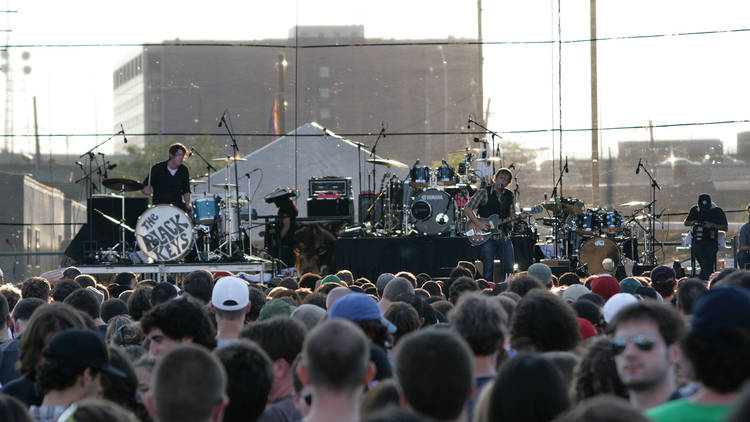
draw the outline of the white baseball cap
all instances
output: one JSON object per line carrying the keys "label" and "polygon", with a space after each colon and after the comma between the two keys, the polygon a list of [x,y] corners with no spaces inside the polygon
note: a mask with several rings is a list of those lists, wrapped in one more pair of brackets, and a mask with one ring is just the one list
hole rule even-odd
{"label": "white baseball cap", "polygon": [[249,297],[248,284],[243,280],[237,277],[231,276],[227,276],[219,279],[215,284],[213,288],[211,302],[216,309],[231,311],[243,309],[250,303]]}

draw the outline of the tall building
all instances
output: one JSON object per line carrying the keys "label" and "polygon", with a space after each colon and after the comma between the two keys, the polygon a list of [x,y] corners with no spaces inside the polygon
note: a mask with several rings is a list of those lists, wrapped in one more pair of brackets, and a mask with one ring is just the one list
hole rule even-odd
{"label": "tall building", "polygon": [[415,160],[434,161],[446,158],[447,153],[465,146],[467,136],[427,134],[465,130],[468,115],[479,121],[482,107],[478,86],[477,46],[469,44],[446,44],[457,40],[392,40],[365,38],[363,26],[310,26],[290,29],[290,39],[269,39],[243,42],[169,41],[157,46],[144,46],[124,60],[114,73],[115,122],[123,124],[127,132],[148,134],[142,137],[128,136],[142,145],[172,133],[215,134],[218,145],[230,144],[224,128],[218,128],[219,119],[225,109],[242,154],[246,154],[268,144],[274,138],[262,135],[277,132],[284,133],[313,120],[335,133],[362,134],[352,137],[372,148],[376,137],[383,123],[390,133],[409,133],[405,136],[388,136],[378,142],[377,154],[411,164]]}

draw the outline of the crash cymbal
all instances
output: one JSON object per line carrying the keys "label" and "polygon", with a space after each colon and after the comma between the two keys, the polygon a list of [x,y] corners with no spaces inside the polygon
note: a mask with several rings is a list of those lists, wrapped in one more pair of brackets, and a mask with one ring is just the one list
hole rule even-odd
{"label": "crash cymbal", "polygon": [[549,200],[542,203],[542,207],[547,210],[557,213],[563,212],[564,213],[576,215],[582,212],[582,209],[578,207],[576,203],[569,203],[571,201]]}
{"label": "crash cymbal", "polygon": [[211,159],[214,161],[230,162],[241,161],[247,161],[247,159],[246,158],[238,157],[219,157]]}
{"label": "crash cymbal", "polygon": [[410,167],[409,166],[405,164],[395,160],[381,159],[367,159],[366,161],[377,165],[381,165],[389,167],[402,168],[408,169]]}
{"label": "crash cymbal", "polygon": [[246,205],[248,204],[248,200],[244,199],[237,200],[235,199],[231,199],[227,201],[224,202],[233,205],[237,204],[239,203],[241,205]]}
{"label": "crash cymbal", "polygon": [[235,184],[213,184],[210,186],[214,187],[226,189],[231,188],[237,187],[237,185]]}
{"label": "crash cymbal", "polygon": [[207,183],[207,181],[203,179],[192,179],[188,182],[192,185],[198,185]]}
{"label": "crash cymbal", "polygon": [[450,153],[464,153],[462,154],[475,153],[477,154],[483,151],[479,148],[474,148],[466,147],[466,148],[459,150],[454,151],[450,151]]}
{"label": "crash cymbal", "polygon": [[475,161],[482,162],[500,162],[502,158],[498,157],[489,157],[487,158],[479,158],[475,159]]}
{"label": "crash cymbal", "polygon": [[102,184],[109,189],[117,191],[137,191],[143,189],[143,184],[134,180],[123,178],[109,178],[102,181]]}
{"label": "crash cymbal", "polygon": [[631,207],[642,206],[647,204],[647,202],[643,201],[630,201],[622,204],[617,205],[619,206],[624,207]]}

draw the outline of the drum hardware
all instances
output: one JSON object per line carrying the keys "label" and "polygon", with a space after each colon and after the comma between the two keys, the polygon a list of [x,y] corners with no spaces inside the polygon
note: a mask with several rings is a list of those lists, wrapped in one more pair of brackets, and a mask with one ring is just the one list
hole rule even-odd
{"label": "drum hardware", "polygon": [[133,229],[125,224],[125,200],[124,193],[127,191],[137,191],[143,189],[144,187],[142,183],[130,179],[120,178],[111,178],[103,180],[102,184],[106,187],[113,190],[117,190],[120,192],[121,202],[121,220],[119,221],[110,217],[99,211],[99,213],[107,219],[112,221],[120,227],[120,243],[121,249],[120,260],[127,256],[126,253],[125,230],[127,229],[134,233]]}

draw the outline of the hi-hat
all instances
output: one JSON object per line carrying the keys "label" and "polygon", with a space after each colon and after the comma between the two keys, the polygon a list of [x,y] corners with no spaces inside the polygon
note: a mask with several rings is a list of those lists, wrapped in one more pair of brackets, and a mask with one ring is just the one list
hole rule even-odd
{"label": "hi-hat", "polygon": [[192,179],[188,182],[192,185],[198,185],[207,183],[207,181],[203,179]]}
{"label": "hi-hat", "polygon": [[459,150],[449,152],[452,153],[462,153],[466,154],[471,153],[478,153],[482,152],[482,149],[478,148],[474,148],[466,147],[466,148]]}
{"label": "hi-hat", "polygon": [[212,187],[223,188],[227,189],[229,188],[233,188],[238,186],[237,184],[233,184],[229,183],[231,184],[212,184]]}
{"label": "hi-hat", "polygon": [[247,159],[246,158],[238,157],[219,157],[211,159],[214,161],[230,162],[237,161],[247,161]]}
{"label": "hi-hat", "polygon": [[619,205],[619,206],[628,207],[642,206],[647,204],[647,202],[643,201],[631,201],[624,203]]}
{"label": "hi-hat", "polygon": [[405,164],[395,160],[381,159],[366,159],[367,162],[379,165],[383,165],[387,167],[404,168],[410,168]]}
{"label": "hi-hat", "polygon": [[490,162],[497,162],[501,161],[501,158],[499,157],[489,157],[487,158],[478,158],[474,161],[480,161],[485,162],[483,161]]}
{"label": "hi-hat", "polygon": [[102,183],[107,188],[117,191],[137,191],[143,189],[143,184],[134,180],[123,178],[109,178],[103,180]]}

